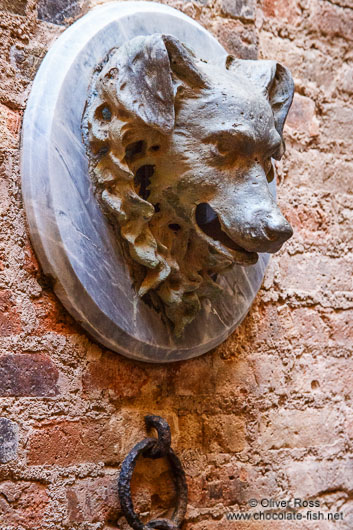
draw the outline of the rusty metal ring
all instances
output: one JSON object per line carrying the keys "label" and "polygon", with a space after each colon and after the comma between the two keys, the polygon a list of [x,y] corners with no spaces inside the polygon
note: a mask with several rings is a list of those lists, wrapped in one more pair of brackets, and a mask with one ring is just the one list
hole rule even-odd
{"label": "rusty metal ring", "polygon": [[153,428],[157,431],[158,437],[155,441],[155,446],[144,455],[149,458],[156,459],[160,458],[166,455],[171,445],[171,433],[169,425],[166,420],[165,420],[159,416],[149,415],[144,418],[147,430]]}
{"label": "rusty metal ring", "polygon": [[[187,499],[188,493],[185,474],[179,459],[170,446],[171,440],[169,424],[159,416],[146,416],[145,421],[148,428],[152,427],[156,429],[158,433],[158,438],[147,438],[135,445],[123,462],[118,483],[118,491],[121,508],[130,526],[135,530],[178,530],[185,516],[187,505]],[[139,456],[155,459],[165,457],[168,459],[173,476],[176,493],[177,502],[171,519],[157,519],[144,524],[134,510],[131,494],[131,479]]]}

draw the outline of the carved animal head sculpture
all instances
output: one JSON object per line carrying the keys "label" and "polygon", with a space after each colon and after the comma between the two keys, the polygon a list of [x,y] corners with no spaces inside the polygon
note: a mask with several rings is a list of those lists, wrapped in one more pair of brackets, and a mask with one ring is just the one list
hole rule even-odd
{"label": "carved animal head sculpture", "polygon": [[256,263],[259,252],[275,253],[292,234],[292,228],[281,213],[269,189],[268,183],[274,176],[271,158],[279,160],[284,152],[283,127],[293,96],[293,81],[288,69],[272,61],[240,60],[229,56],[223,65],[199,60],[177,38],[167,35],[156,34],[134,38],[119,48],[112,51],[95,73],[83,120],[83,131],[90,161],[90,170],[101,204],[113,225],[139,295],[172,323],[175,335],[179,336],[200,310],[202,297],[212,298],[221,291],[215,276],[235,264],[246,266]]}

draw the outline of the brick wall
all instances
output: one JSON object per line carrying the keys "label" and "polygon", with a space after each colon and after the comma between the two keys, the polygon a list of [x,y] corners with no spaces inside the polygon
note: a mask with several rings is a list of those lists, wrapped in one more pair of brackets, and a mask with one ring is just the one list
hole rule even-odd
{"label": "brick wall", "polygon": [[[19,169],[19,140],[21,121],[33,77],[48,47],[72,20],[88,9],[90,4],[61,0],[0,0],[0,72],[0,439],[0,529],[127,529],[118,505],[116,486],[119,465],[134,444],[145,436],[143,416],[147,411],[163,415],[171,424],[175,448],[184,463],[191,493],[185,530],[244,529],[352,529],[353,523],[352,390],[353,386],[352,337],[352,280],[353,158],[351,145],[353,129],[353,0],[261,0],[210,0],[169,2],[197,20],[217,36],[228,50],[244,58],[276,58],[289,66],[295,78],[296,94],[286,128],[287,156],[278,164],[280,204],[296,230],[293,239],[272,259],[261,290],[246,320],[230,339],[214,351],[198,359],[165,367],[145,365],[126,360],[93,343],[68,315],[53,294],[49,281],[43,276],[31,248],[22,204]],[[272,523],[228,523],[222,518],[226,510],[246,509],[249,498],[298,498],[319,499],[322,511],[342,511],[345,519],[334,526],[330,522]],[[142,461],[137,467],[133,485],[136,508],[148,515],[159,515],[172,503],[170,478],[163,461],[152,466]]]}

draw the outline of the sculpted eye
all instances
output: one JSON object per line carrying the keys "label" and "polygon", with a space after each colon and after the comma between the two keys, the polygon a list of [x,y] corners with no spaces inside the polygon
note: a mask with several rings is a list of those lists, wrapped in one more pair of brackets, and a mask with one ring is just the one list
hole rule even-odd
{"label": "sculpted eye", "polygon": [[228,152],[234,147],[234,141],[235,143],[234,136],[235,136],[234,131],[229,131],[219,131],[213,132],[206,137],[203,141],[208,144],[212,144],[221,154]]}
{"label": "sculpted eye", "polygon": [[212,145],[211,144],[210,150],[211,156],[217,160],[221,160],[225,157],[226,153],[221,149],[217,143]]}
{"label": "sculpted eye", "polygon": [[216,145],[218,152],[223,155],[229,153],[232,149],[232,145],[230,141],[225,138],[219,138],[221,139],[217,140]]}
{"label": "sculpted eye", "polygon": [[222,163],[227,163],[231,161],[237,151],[237,146],[233,139],[224,134],[220,134],[210,140],[209,142],[211,145],[211,154],[214,159],[215,163],[221,164]]}
{"label": "sculpted eye", "polygon": [[232,153],[227,150],[225,150],[223,146],[220,146],[216,143],[211,146],[209,151],[210,155],[210,164],[216,167],[220,167],[227,166],[230,164],[233,157]]}
{"label": "sculpted eye", "polygon": [[208,135],[204,140],[205,143],[212,143],[215,147],[218,153],[218,159],[223,161],[228,164],[234,164],[238,156],[250,156],[254,153],[255,139],[254,132],[250,129],[246,128],[234,127],[234,128],[215,131]]}

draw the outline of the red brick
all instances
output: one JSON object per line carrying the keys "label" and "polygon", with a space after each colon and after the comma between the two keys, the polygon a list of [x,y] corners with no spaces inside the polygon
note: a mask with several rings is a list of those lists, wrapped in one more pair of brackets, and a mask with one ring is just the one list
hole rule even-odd
{"label": "red brick", "polygon": [[18,111],[14,111],[4,105],[0,103],[0,145],[10,148],[14,148],[18,147],[19,136],[20,126],[21,126],[22,114]]}
{"label": "red brick", "polygon": [[45,485],[34,482],[20,481],[15,482],[7,481],[0,482],[0,528],[6,528],[11,527],[37,530],[44,528],[46,516],[49,508],[49,499]]}
{"label": "red brick", "polygon": [[311,22],[314,28],[319,31],[324,35],[331,38],[340,37],[349,41],[353,40],[353,34],[352,30],[353,24],[353,13],[352,9],[345,9],[328,1],[315,0],[311,0],[310,4],[311,14]]}
{"label": "red brick", "polygon": [[233,21],[224,21],[224,19],[220,19],[220,21],[215,24],[213,31],[220,42],[229,53],[243,59],[256,59],[258,54],[257,39],[255,29],[252,25],[244,25],[240,22],[235,20]]}
{"label": "red brick", "polygon": [[315,114],[315,103],[312,99],[296,93],[294,97],[293,102],[288,115],[286,124],[290,127],[297,133],[305,133],[312,137],[319,135],[319,123]]}
{"label": "red brick", "polygon": [[22,117],[22,113],[18,111],[13,111],[9,109],[7,112],[7,127],[11,134],[16,137],[19,134],[21,126]]}
{"label": "red brick", "polygon": [[277,19],[281,19],[286,20],[293,24],[299,20],[300,20],[300,12],[297,0],[262,0],[262,6],[263,12],[265,16]]}
{"label": "red brick", "polygon": [[120,507],[118,499],[117,484],[117,474],[109,476],[94,478],[89,478],[81,480],[77,480],[74,485],[67,488],[66,493],[68,505],[68,524],[79,523],[110,523],[115,524],[118,516]]}
{"label": "red brick", "polygon": [[39,299],[35,300],[33,303],[38,322],[38,327],[34,330],[34,334],[38,336],[50,332],[69,335],[72,334],[82,333],[82,330],[62,305],[54,294],[48,291],[43,291]]}
{"label": "red brick", "polygon": [[31,434],[30,439],[28,455],[28,461],[30,465],[55,465],[66,466],[86,462],[116,462],[119,457],[119,452],[122,442],[121,438],[124,433],[111,429],[107,421],[66,421],[60,422],[44,427],[37,429]]}
{"label": "red brick", "polygon": [[57,395],[58,392],[57,383],[59,372],[49,357],[42,354],[18,354],[16,355],[5,355],[0,358],[0,396],[22,396],[49,397]]}
{"label": "red brick", "polygon": [[171,381],[175,394],[182,396],[192,396],[196,394],[198,395],[213,394],[215,386],[215,376],[212,364],[212,360],[210,356],[207,356],[178,364],[176,368],[173,369],[173,374]]}
{"label": "red brick", "polygon": [[40,266],[30,242],[27,242],[25,246],[24,253],[25,258],[23,268],[30,274],[34,276],[39,276],[41,271]]}
{"label": "red brick", "polygon": [[22,331],[22,327],[20,319],[16,305],[12,300],[12,294],[10,290],[0,289],[0,336],[5,337],[20,333]]}
{"label": "red brick", "polygon": [[82,381],[84,391],[90,396],[94,396],[104,391],[111,391],[117,397],[132,397],[140,394],[141,390],[148,380],[145,370],[135,363],[127,360],[122,359],[119,355],[109,352],[105,352],[99,360],[90,362],[87,369],[83,375]]}

